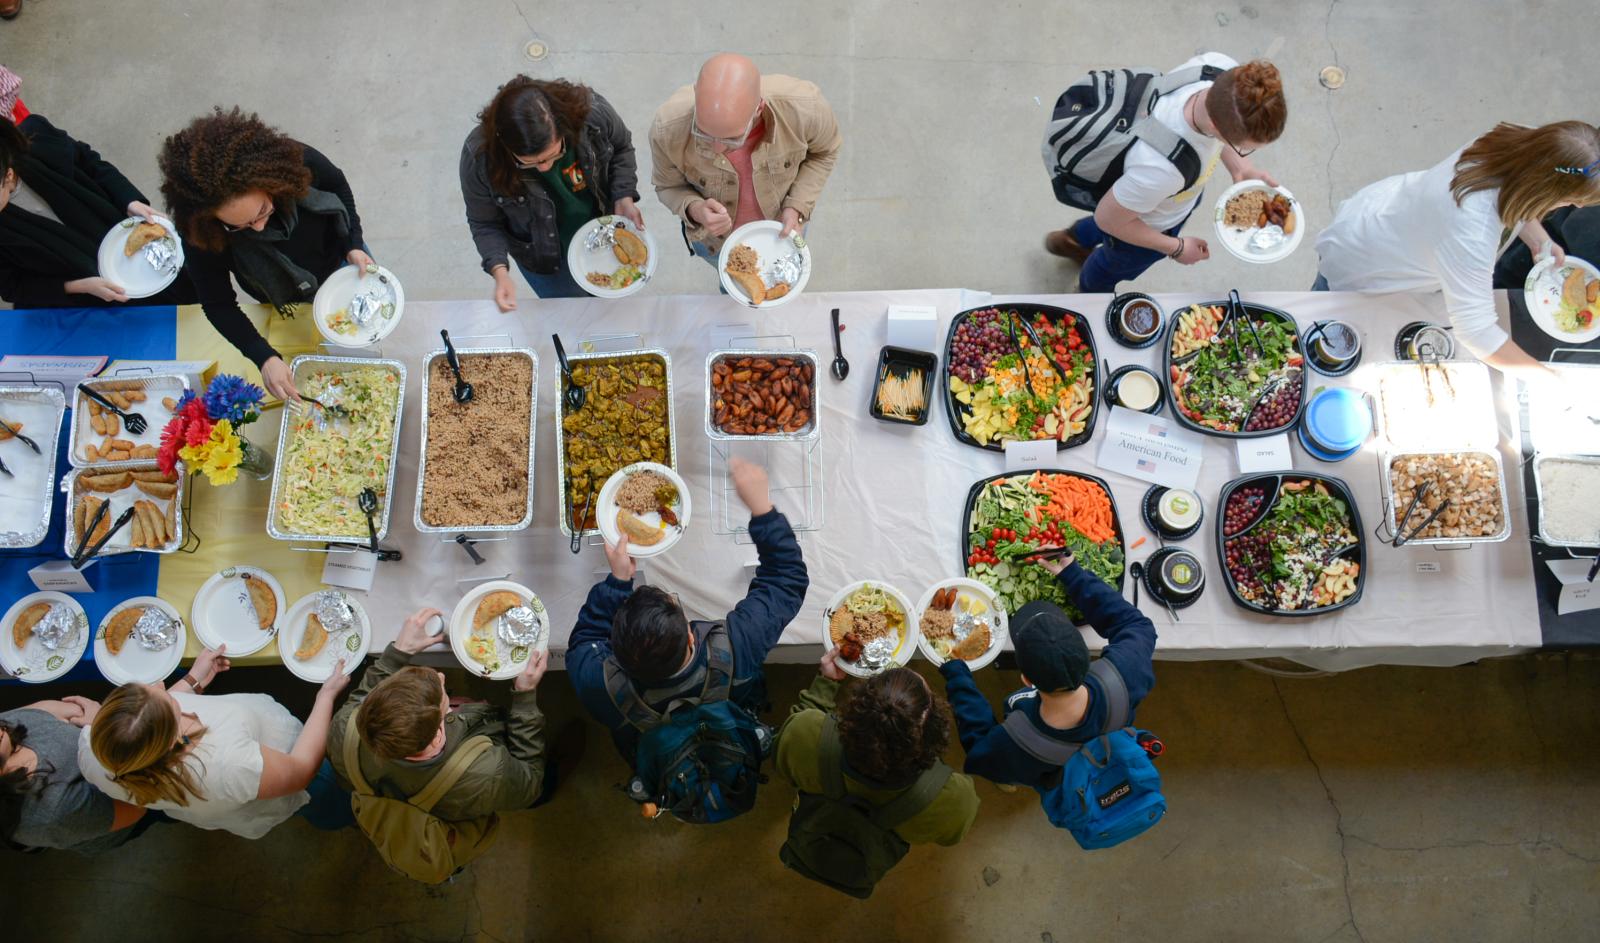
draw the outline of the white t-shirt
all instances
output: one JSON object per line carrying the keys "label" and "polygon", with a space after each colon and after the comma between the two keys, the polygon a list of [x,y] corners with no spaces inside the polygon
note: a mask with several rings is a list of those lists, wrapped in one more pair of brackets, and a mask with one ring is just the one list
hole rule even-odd
{"label": "white t-shirt", "polygon": [[[1162,97],[1152,110],[1151,117],[1185,139],[1195,150],[1202,162],[1201,174],[1192,187],[1183,191],[1184,176],[1162,153],[1143,141],[1137,141],[1125,156],[1123,174],[1114,182],[1111,192],[1119,204],[1138,215],[1141,220],[1155,230],[1164,231],[1182,222],[1202,196],[1206,182],[1215,170],[1222,143],[1195,130],[1184,117],[1185,106],[1192,97],[1211,87],[1210,81],[1191,84]],[[1172,71],[1208,65],[1230,70],[1238,65],[1234,59],[1212,51],[1190,59]]]}
{"label": "white t-shirt", "polygon": [[1457,205],[1449,187],[1461,149],[1428,170],[1389,177],[1365,187],[1341,204],[1331,223],[1320,234],[1315,245],[1320,259],[1319,270],[1332,290],[1390,293],[1404,291],[1442,291],[1456,339],[1480,357],[1490,354],[1510,338],[1500,325],[1493,297],[1493,268],[1509,240],[1502,242],[1503,225],[1497,213],[1498,190],[1476,191]]}
{"label": "white t-shirt", "polygon": [[[147,807],[164,811],[172,818],[204,829],[225,830],[249,839],[260,838],[287,819],[310,800],[305,790],[269,800],[256,799],[264,766],[261,747],[289,753],[303,726],[287,709],[265,694],[249,693],[207,696],[176,692],[175,696],[183,712],[195,714],[207,730],[185,759],[204,798],[191,797],[187,807],[162,800]],[[133,802],[94,755],[90,745],[90,728],[83,729],[77,749],[81,775],[112,798]]]}

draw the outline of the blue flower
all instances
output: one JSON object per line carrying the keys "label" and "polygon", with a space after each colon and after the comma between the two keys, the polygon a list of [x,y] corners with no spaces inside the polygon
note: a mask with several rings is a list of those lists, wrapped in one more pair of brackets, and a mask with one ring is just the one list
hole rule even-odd
{"label": "blue flower", "polygon": [[202,398],[208,414],[214,420],[226,419],[236,425],[251,422],[258,417],[258,407],[264,396],[263,390],[237,376],[223,374],[214,378],[208,386]]}

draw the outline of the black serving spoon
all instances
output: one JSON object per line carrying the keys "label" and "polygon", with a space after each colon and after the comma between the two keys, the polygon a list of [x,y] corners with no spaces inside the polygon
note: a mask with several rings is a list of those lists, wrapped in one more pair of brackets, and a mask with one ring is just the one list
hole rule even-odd
{"label": "black serving spoon", "polygon": [[3,420],[0,420],[0,428],[9,433],[12,437],[16,438],[31,448],[37,454],[42,454],[40,448],[34,440],[22,434],[14,427]]}
{"label": "black serving spoon", "polygon": [[377,507],[377,496],[375,490],[369,487],[363,489],[358,496],[358,506],[366,515],[369,531],[370,542],[369,549],[375,554],[379,552],[378,539],[375,526],[374,517]]}
{"label": "black serving spoon", "polygon": [[[131,520],[135,513],[135,507],[129,506],[116,520],[106,534],[91,546],[87,547],[80,547],[77,555],[72,559],[71,563],[74,569],[80,569],[91,559],[100,552],[113,536]],[[107,506],[109,501],[101,507]]]}
{"label": "black serving spoon", "polygon": [[447,361],[455,376],[455,384],[453,393],[455,401],[459,403],[466,403],[472,400],[474,393],[472,385],[463,379],[458,356],[448,335],[448,331],[442,329],[440,333],[446,347]]}
{"label": "black serving spoon", "polygon": [[846,380],[849,370],[849,363],[842,353],[841,338],[842,330],[839,321],[840,309],[834,308],[831,312],[832,333],[835,356],[830,367],[833,377],[838,381]]}
{"label": "black serving spoon", "polygon": [[1140,583],[1143,581],[1144,571],[1143,562],[1135,561],[1131,563],[1129,572],[1133,582],[1133,594],[1132,607],[1138,608]]}
{"label": "black serving spoon", "polygon": [[88,397],[115,415],[121,418],[128,432],[134,435],[139,435],[145,432],[148,427],[148,423],[142,414],[125,412],[99,393],[86,385],[80,383],[77,388]]}
{"label": "black serving spoon", "polygon": [[563,400],[568,412],[575,412],[581,409],[586,400],[586,389],[575,381],[562,343],[558,334],[553,334],[552,337],[562,373],[566,381],[566,388],[563,394]]}

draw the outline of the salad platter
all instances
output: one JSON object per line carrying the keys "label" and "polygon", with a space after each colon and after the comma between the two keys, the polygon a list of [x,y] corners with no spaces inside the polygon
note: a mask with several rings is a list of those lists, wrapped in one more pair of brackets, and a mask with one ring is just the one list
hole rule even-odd
{"label": "salad platter", "polygon": [[1039,563],[1026,562],[1029,556],[1042,548],[1063,547],[1070,549],[1079,564],[1120,592],[1126,568],[1124,536],[1113,495],[1104,479],[1076,472],[1055,469],[993,475],[974,483],[966,499],[962,529],[967,538],[961,552],[965,576],[994,590],[1002,610],[1011,615],[1028,602],[1041,599],[1059,604],[1080,625],[1084,616],[1070,602],[1061,583]]}
{"label": "salad platter", "polygon": [[1357,604],[1364,590],[1366,575],[1366,545],[1357,506],[1346,484],[1338,478],[1311,473],[1289,472],[1243,476],[1229,483],[1221,490],[1217,530],[1218,552],[1224,563],[1224,582],[1235,602],[1248,611],[1268,615],[1301,617],[1325,614]]}
{"label": "salad platter", "polygon": [[1233,300],[1192,305],[1176,313],[1169,324],[1165,357],[1165,373],[1168,403],[1181,426],[1205,434],[1229,438],[1263,437],[1293,428],[1305,406],[1304,365],[1297,324],[1287,313],[1261,305],[1239,302],[1235,292]]}
{"label": "salad platter", "polygon": [[1077,312],[1046,305],[1022,303],[964,311],[952,320],[945,350],[945,384],[948,417],[956,439],[965,444],[994,451],[1004,451],[1005,442],[1054,439],[1059,450],[1082,445],[1092,437],[1098,406],[1098,355],[1088,321]]}

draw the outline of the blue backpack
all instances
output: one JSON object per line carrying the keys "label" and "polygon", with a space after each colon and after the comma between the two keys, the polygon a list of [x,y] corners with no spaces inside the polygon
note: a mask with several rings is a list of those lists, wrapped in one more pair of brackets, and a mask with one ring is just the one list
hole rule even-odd
{"label": "blue backpack", "polygon": [[1113,663],[1103,658],[1093,662],[1089,671],[1101,684],[1108,700],[1106,720],[1101,736],[1084,744],[1059,741],[1038,730],[1022,711],[1010,712],[1003,723],[1004,730],[1019,747],[1039,761],[1063,766],[1059,783],[1038,789],[1044,811],[1051,823],[1070,832],[1083,850],[1113,847],[1152,828],[1165,814],[1166,803],[1153,759],[1164,751],[1164,745],[1154,734],[1128,725],[1132,715],[1126,683]]}
{"label": "blue backpack", "polygon": [[761,777],[759,767],[772,741],[771,731],[749,712],[729,699],[733,680],[733,654],[725,624],[713,623],[704,637],[707,653],[706,679],[699,697],[674,700],[661,712],[654,711],[639,694],[614,658],[607,658],[604,668],[606,689],[621,716],[639,732],[633,765],[635,774],[627,788],[628,795],[643,806],[647,818],[667,812],[690,824],[714,824],[751,810]]}

